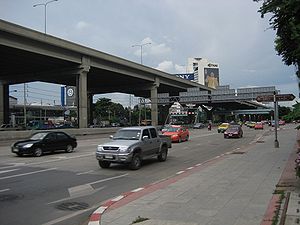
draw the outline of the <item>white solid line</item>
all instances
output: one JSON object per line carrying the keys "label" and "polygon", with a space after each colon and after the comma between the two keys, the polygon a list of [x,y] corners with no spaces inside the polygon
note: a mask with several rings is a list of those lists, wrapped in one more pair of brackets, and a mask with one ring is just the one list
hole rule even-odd
{"label": "white solid line", "polygon": [[97,213],[101,214],[109,207],[105,206],[102,206],[100,207],[96,210],[92,213],[94,214],[98,214]]}
{"label": "white solid line", "polygon": [[105,186],[101,187],[96,189],[95,188],[93,192],[87,194],[75,196],[71,196],[71,197],[64,198],[50,202],[47,203],[47,205],[53,204],[64,201],[78,198],[80,197],[89,195],[101,190],[107,187]]}
{"label": "white solid line", "polygon": [[186,171],[180,171],[176,173],[178,175],[184,173]]}
{"label": "white solid line", "polygon": [[10,172],[15,171],[20,169],[12,169],[10,170],[0,171],[0,174],[5,173],[6,173]]}
{"label": "white solid line", "polygon": [[78,173],[75,175],[79,175],[88,174],[94,172],[94,170],[91,170],[89,171]]}
{"label": "white solid line", "polygon": [[0,178],[0,180],[1,180],[17,177],[24,176],[33,174],[49,171],[58,169],[56,168],[48,168],[50,169],[46,169],[37,171],[31,172],[20,174],[14,175],[3,177]]}
{"label": "white solid line", "polygon": [[216,156],[215,158],[220,158],[220,156]]}
{"label": "white solid line", "polygon": [[0,193],[3,192],[11,190],[8,188],[9,189],[4,189],[0,190]]}
{"label": "white solid line", "polygon": [[138,192],[145,189],[143,188],[138,188],[133,190],[130,192],[135,192],[133,193]]}
{"label": "white solid line", "polygon": [[111,201],[116,202],[124,198],[124,197],[125,196],[121,195],[117,197],[111,200]]}
{"label": "white solid line", "polygon": [[111,180],[123,177],[130,175],[127,173],[119,176],[117,176],[108,178],[100,180],[94,182],[86,183],[90,185],[99,183]]}
{"label": "white solid line", "polygon": [[194,168],[195,167],[191,167],[187,168],[187,170],[190,170]]}
{"label": "white solid line", "polygon": [[199,163],[194,166],[198,166],[197,167],[202,165],[202,163]]}

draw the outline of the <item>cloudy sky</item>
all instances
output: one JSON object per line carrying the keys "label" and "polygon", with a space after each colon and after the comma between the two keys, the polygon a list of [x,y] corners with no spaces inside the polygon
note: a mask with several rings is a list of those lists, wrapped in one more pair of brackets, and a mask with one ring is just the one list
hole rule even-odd
{"label": "cloudy sky", "polygon": [[[274,50],[274,42],[275,32],[268,26],[268,18],[262,19],[257,11],[261,3],[256,3],[251,0],[212,0],[208,1],[200,0],[105,0],[59,0],[48,4],[47,9],[47,33],[83,45],[136,62],[140,62],[140,49],[131,45],[152,42],[143,48],[143,63],[148,66],[172,73],[184,72],[188,57],[203,57],[220,64],[220,85],[229,85],[233,88],[255,86],[275,86],[283,93],[292,93],[297,97],[299,92],[294,67],[286,67]],[[44,7],[33,7],[34,4],[45,3],[45,0],[0,0],[0,18],[44,33]],[[129,101],[126,96],[123,101]]]}

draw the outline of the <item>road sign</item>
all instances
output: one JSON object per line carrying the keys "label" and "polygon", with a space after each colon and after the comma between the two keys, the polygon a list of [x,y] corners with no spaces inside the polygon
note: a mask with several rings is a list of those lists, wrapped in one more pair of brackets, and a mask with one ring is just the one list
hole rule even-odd
{"label": "road sign", "polygon": [[256,101],[261,102],[273,102],[274,100],[274,95],[260,95],[262,96],[257,96],[256,99]]}
{"label": "road sign", "polygon": [[295,99],[295,96],[292,94],[277,94],[276,96],[276,100],[279,101],[291,101]]}
{"label": "road sign", "polygon": [[[295,96],[292,94],[276,94],[276,101],[291,101],[295,99]],[[263,96],[258,96],[256,97],[256,101],[261,102],[273,102],[274,100],[274,95],[261,95]]]}

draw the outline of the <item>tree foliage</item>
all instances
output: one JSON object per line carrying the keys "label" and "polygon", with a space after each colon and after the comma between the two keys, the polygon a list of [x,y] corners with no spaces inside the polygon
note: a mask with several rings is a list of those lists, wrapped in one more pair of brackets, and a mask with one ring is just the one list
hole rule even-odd
{"label": "tree foliage", "polygon": [[[300,77],[299,67],[300,63],[300,0],[263,0],[263,4],[260,8],[261,17],[265,17],[265,14],[271,13],[272,15],[269,21],[270,26],[276,31],[275,48],[278,53],[282,58],[284,63],[287,65],[294,65],[296,68],[296,73],[299,79]],[[261,0],[253,0],[256,2],[260,2]]]}

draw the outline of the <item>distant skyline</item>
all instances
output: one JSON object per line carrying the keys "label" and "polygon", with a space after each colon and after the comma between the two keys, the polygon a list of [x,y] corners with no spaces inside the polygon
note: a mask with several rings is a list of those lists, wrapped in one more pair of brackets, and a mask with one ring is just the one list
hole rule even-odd
{"label": "distant skyline", "polygon": [[[251,0],[246,1],[236,0],[213,0],[209,1],[199,0],[156,0],[152,1],[140,0],[112,0],[108,1],[100,0],[80,0],[76,1],[68,0],[59,0],[48,5],[47,12],[47,34],[61,38],[139,63],[140,59],[140,50],[131,46],[135,44],[152,43],[143,47],[143,64],[147,66],[171,73],[185,73],[188,57],[199,57],[206,58],[219,64],[220,68],[220,85],[229,85],[233,88],[259,86],[275,86],[283,93],[292,93],[299,98],[298,82],[294,67],[284,65],[274,48],[275,30],[269,29],[268,18],[261,19],[258,10],[261,3],[256,3]],[[0,19],[21,25],[44,33],[44,12],[42,7],[33,7],[34,4],[47,2],[32,0],[0,0]],[[34,88],[39,88],[53,91],[56,87],[39,83],[29,84]],[[123,104],[129,103],[129,97],[116,95]],[[44,96],[37,96],[31,93],[32,101],[39,101],[38,97],[48,98],[46,91]],[[22,93],[11,92],[12,97]],[[60,86],[56,85],[58,94],[60,94]]]}

